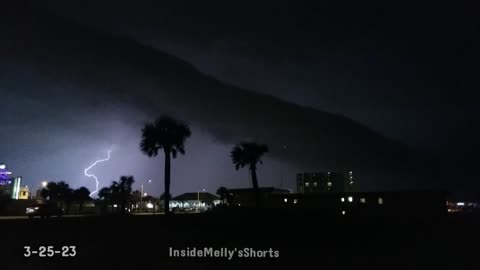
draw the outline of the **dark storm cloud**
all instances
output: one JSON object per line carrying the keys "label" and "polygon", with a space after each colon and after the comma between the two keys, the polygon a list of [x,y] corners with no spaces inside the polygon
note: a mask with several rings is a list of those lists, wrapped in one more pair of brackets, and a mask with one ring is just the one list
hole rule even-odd
{"label": "dark storm cloud", "polygon": [[386,135],[417,146],[432,148],[439,152],[456,150],[459,146],[451,141],[453,136],[467,141],[479,134],[478,128],[472,128],[479,101],[475,94],[478,84],[475,73],[479,71],[478,32],[477,4],[462,1],[451,4],[396,4],[377,1],[324,1],[318,4],[310,1],[241,2],[207,1],[176,1],[165,3],[150,1],[125,2],[109,1],[69,1],[67,6],[60,1],[48,1],[52,10],[96,28],[132,37],[144,43],[187,59],[202,71],[235,85],[280,97],[288,101],[347,116],[363,123]]}
{"label": "dark storm cloud", "polygon": [[[45,137],[33,132],[28,138],[29,150],[42,143],[48,135],[55,143],[47,149],[62,149],[50,155],[30,150],[29,155],[37,158],[36,168],[22,168],[33,176],[44,169],[58,177],[65,177],[74,170],[80,179],[82,171],[77,167],[85,168],[93,158],[101,158],[104,150],[113,142],[117,150],[115,160],[101,168],[110,179],[122,174],[138,173],[140,180],[154,175],[161,182],[161,160],[148,160],[137,151],[138,131],[143,122],[162,112],[170,113],[189,122],[194,128],[194,136],[188,146],[188,155],[181,158],[173,165],[179,192],[200,188],[203,182],[212,191],[219,183],[239,185],[246,176],[245,172],[235,173],[228,159],[228,151],[232,143],[249,138],[268,143],[272,151],[271,156],[277,161],[269,160],[263,168],[265,182],[275,184],[282,174],[288,176],[291,188],[294,171],[351,168],[357,172],[363,189],[418,187],[443,184],[449,173],[434,171],[433,159],[422,157],[403,145],[393,142],[347,118],[291,104],[282,100],[231,86],[199,73],[194,67],[178,59],[124,38],[120,38],[94,32],[56,17],[28,13],[23,16],[2,16],[3,36],[6,42],[2,43],[0,53],[8,62],[2,64],[2,90],[11,94],[9,104],[18,97],[38,101],[39,106],[26,106],[23,110],[27,121],[19,123],[12,115],[23,112],[19,107],[12,107],[11,115],[1,114],[5,118],[10,118],[20,134],[27,134],[30,126],[40,125]],[[27,147],[21,146],[7,156],[17,161]],[[25,142],[27,138],[15,137],[15,147]],[[51,168],[50,159],[63,166],[68,168]],[[384,95],[394,103],[399,100]],[[46,114],[41,114],[43,104]],[[287,166],[278,160],[289,162]],[[304,65],[298,65],[300,71]]]}

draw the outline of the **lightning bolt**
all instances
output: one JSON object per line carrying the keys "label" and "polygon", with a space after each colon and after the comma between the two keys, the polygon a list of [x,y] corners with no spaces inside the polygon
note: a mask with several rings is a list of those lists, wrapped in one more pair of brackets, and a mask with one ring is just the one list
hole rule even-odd
{"label": "lightning bolt", "polygon": [[104,162],[109,160],[111,156],[111,150],[108,150],[107,153],[108,157],[107,158],[95,161],[95,162],[84,170],[85,177],[86,176],[90,178],[94,178],[96,182],[96,190],[90,193],[90,197],[92,197],[92,195],[98,192],[99,188],[99,181],[97,177],[93,174],[90,174],[87,172],[99,163]]}

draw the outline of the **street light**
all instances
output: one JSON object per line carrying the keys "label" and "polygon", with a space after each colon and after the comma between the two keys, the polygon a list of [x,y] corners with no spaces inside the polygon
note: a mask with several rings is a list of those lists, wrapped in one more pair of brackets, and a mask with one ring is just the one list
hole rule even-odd
{"label": "street light", "polygon": [[42,183],[42,187],[46,188],[45,187],[47,186],[48,182],[44,181]]}
{"label": "street light", "polygon": [[[147,196],[147,193],[144,193],[144,185],[142,182],[141,186],[141,190],[140,205],[140,212],[143,212],[143,196]],[[149,178],[148,183],[152,183],[152,180],[150,179]]]}

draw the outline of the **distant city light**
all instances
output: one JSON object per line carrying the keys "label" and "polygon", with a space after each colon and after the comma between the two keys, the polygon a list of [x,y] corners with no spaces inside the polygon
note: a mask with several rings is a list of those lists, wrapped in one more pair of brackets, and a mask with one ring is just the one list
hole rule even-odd
{"label": "distant city light", "polygon": [[48,183],[45,181],[42,182],[42,187],[46,188],[44,187],[46,187]]}
{"label": "distant city light", "polygon": [[348,201],[351,202],[353,202],[353,197],[349,196],[351,197],[348,197]]}
{"label": "distant city light", "polygon": [[147,196],[147,193],[144,193],[144,197]]}
{"label": "distant city light", "polygon": [[345,215],[346,213],[346,211],[342,211],[342,215]]}
{"label": "distant city light", "polygon": [[463,202],[459,202],[458,201],[457,206],[463,206],[466,204]]}
{"label": "distant city light", "polygon": [[341,199],[341,202],[345,202],[345,198],[343,196]]}
{"label": "distant city light", "polygon": [[366,199],[364,198],[362,198],[360,199],[361,203],[366,203]]}
{"label": "distant city light", "polygon": [[298,200],[296,199],[294,199],[294,204],[297,204]]}
{"label": "distant city light", "polygon": [[113,207],[116,208],[119,206],[116,204],[114,204]]}
{"label": "distant city light", "polygon": [[150,179],[147,181],[150,183],[153,181]]}
{"label": "distant city light", "polygon": [[327,185],[329,187],[331,187],[332,186],[332,182],[328,182]]}
{"label": "distant city light", "polygon": [[6,165],[4,164],[0,164],[0,169],[4,170],[5,168],[6,170]]}
{"label": "distant city light", "polygon": [[147,203],[147,208],[152,209],[154,206],[152,203]]}
{"label": "distant city light", "polygon": [[288,200],[287,198],[284,198],[284,201],[285,203],[289,201]]}
{"label": "distant city light", "polygon": [[382,205],[383,203],[383,198],[378,198],[378,204]]}

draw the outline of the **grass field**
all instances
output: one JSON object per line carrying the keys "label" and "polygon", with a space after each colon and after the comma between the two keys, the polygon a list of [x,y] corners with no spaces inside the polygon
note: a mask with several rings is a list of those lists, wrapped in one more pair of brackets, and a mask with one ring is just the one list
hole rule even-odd
{"label": "grass field", "polygon": [[[272,213],[250,214],[210,214],[163,216],[86,217],[39,220],[0,220],[0,227],[2,231],[0,269],[86,269],[90,267],[99,268],[102,262],[106,262],[111,270],[117,267],[135,266],[135,269],[162,269],[167,266],[178,266],[182,268],[193,266],[197,269],[206,269],[215,266],[262,267],[285,269],[315,265],[316,269],[388,269],[400,267],[404,269],[462,269],[468,265],[476,265],[480,220],[478,216],[458,215],[436,220],[398,218],[380,219],[336,218],[308,215],[299,215]],[[223,258],[169,258],[169,246],[178,249],[211,247],[216,248],[267,250],[271,248],[279,252],[279,258],[242,258],[234,257],[230,260]],[[76,257],[62,258],[59,253],[52,257],[24,256],[24,246],[31,246],[33,250],[40,246],[52,246],[59,250],[64,246],[76,246]]]}

